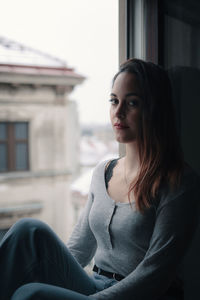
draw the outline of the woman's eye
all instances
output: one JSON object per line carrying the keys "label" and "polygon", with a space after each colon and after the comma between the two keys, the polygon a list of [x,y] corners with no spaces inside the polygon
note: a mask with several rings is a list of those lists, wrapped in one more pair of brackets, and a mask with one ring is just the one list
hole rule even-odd
{"label": "woman's eye", "polygon": [[138,107],[139,103],[139,101],[137,100],[131,100],[128,102],[129,106],[134,107]]}
{"label": "woman's eye", "polygon": [[118,102],[118,100],[114,98],[112,98],[108,101],[111,102],[112,105],[116,105]]}

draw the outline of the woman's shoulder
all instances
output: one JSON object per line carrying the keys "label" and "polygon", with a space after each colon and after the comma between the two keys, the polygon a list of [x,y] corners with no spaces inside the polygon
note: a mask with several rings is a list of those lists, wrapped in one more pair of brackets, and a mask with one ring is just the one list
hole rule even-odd
{"label": "woman's shoulder", "polygon": [[105,174],[106,168],[113,159],[107,159],[99,162],[94,168],[92,173],[92,177],[90,187],[90,192],[95,193],[96,193],[97,190],[104,190],[105,188]]}
{"label": "woman's shoulder", "polygon": [[101,161],[94,167],[92,177],[92,183],[96,182],[97,179],[98,181],[103,179],[105,174],[105,173],[107,166],[115,159],[106,159]]}
{"label": "woman's shoulder", "polygon": [[105,171],[110,164],[111,163],[119,159],[117,158],[110,158],[112,159],[108,159],[100,161],[95,167],[93,173],[94,174],[96,174],[100,172],[101,171],[105,172]]}

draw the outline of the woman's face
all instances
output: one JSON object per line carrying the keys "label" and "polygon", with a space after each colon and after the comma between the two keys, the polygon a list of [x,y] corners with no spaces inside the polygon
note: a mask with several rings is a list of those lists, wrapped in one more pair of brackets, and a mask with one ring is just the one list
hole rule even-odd
{"label": "woman's face", "polygon": [[117,141],[121,143],[130,143],[136,141],[139,133],[140,122],[141,118],[141,93],[137,79],[135,75],[131,73],[125,72],[121,72],[115,80],[112,88],[110,102],[111,102],[110,113],[110,117],[113,128]]}

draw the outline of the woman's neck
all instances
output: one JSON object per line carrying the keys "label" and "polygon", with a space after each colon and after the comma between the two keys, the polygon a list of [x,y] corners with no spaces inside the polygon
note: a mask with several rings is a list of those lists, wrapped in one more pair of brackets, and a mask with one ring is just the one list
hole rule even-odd
{"label": "woman's neck", "polygon": [[135,142],[127,144],[126,145],[126,154],[124,158],[124,163],[126,167],[126,176],[128,177],[138,173],[140,166],[139,152],[137,143]]}

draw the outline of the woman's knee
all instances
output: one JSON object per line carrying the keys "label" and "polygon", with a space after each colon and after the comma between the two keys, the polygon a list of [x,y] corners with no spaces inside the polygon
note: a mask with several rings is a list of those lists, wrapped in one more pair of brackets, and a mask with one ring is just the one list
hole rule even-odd
{"label": "woman's knee", "polygon": [[49,231],[51,229],[45,223],[39,220],[31,218],[23,218],[16,222],[10,229],[5,236],[5,239],[10,237],[11,236],[15,238],[15,241],[19,236],[20,240],[22,238],[28,237],[26,236],[35,231],[41,232],[40,233]]}
{"label": "woman's knee", "polygon": [[17,289],[11,298],[11,300],[54,300],[61,299],[59,300],[76,299],[87,300],[88,296],[76,292],[72,290],[63,288],[58,286],[41,283],[30,283],[24,285]]}
{"label": "woman's knee", "polygon": [[42,294],[41,296],[42,291],[41,284],[39,283],[28,283],[18,288],[15,292],[11,298],[11,300],[36,300],[41,299]]}

